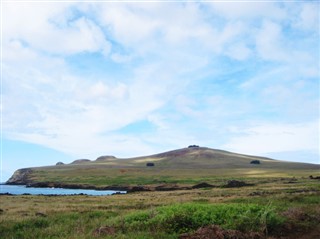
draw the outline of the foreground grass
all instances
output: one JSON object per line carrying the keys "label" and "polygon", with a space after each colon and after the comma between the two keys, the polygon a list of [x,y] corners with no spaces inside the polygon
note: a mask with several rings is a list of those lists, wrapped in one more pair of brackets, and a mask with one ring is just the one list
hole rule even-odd
{"label": "foreground grass", "polygon": [[[294,226],[296,232],[300,231],[304,233],[311,231],[320,226],[320,185],[318,181],[305,178],[266,178],[254,179],[257,185],[243,188],[221,188],[186,190],[166,192],[143,192],[124,195],[104,196],[95,197],[91,196],[0,196],[0,238],[120,238],[140,239],[145,238],[178,238],[181,233],[193,231],[202,226],[214,224],[226,229],[234,229],[242,231],[255,231],[274,238],[280,237],[285,231],[291,228],[285,225]],[[107,226],[114,230],[114,234],[103,233],[99,234],[95,233],[96,229]],[[291,238],[301,237],[295,233]],[[225,177],[216,180],[224,181]]]}
{"label": "foreground grass", "polygon": [[280,225],[284,222],[284,218],[281,217],[274,212],[274,208],[269,205],[243,204],[210,204],[188,203],[186,204],[178,204],[167,206],[159,207],[155,209],[132,213],[120,219],[120,223],[124,223],[124,228],[134,231],[142,229],[146,230],[151,229],[159,231],[165,231],[171,234],[189,232],[197,229],[200,227],[212,224],[219,225],[223,228],[228,229],[233,229],[243,231],[263,231],[272,229]]}

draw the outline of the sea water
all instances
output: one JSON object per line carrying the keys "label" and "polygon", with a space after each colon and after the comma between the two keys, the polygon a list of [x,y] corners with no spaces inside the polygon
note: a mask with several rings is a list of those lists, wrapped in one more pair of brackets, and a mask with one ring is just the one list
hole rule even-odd
{"label": "sea water", "polygon": [[83,194],[95,196],[104,195],[111,195],[117,193],[126,193],[126,191],[122,191],[100,190],[80,189],[76,189],[54,188],[41,188],[27,187],[23,185],[2,185],[4,184],[0,185],[0,194],[7,194],[20,195],[24,194],[39,195],[76,195]]}

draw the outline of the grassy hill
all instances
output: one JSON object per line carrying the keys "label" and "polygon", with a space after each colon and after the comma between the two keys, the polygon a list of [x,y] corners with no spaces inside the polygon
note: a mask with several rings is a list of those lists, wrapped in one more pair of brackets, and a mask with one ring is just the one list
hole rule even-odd
{"label": "grassy hill", "polygon": [[[19,183],[23,184],[44,182],[94,186],[97,187],[133,185],[144,185],[177,184],[190,185],[203,182],[218,184],[227,178],[254,180],[258,178],[287,177],[295,177],[315,175],[319,172],[320,165],[301,163],[297,163],[281,161],[268,158],[239,154],[221,150],[212,149],[204,147],[189,147],[148,156],[120,159],[113,156],[102,156],[93,161],[85,159],[76,160],[70,164],[66,164],[18,170],[8,181],[8,183]],[[261,164],[250,164],[254,160],[258,160]],[[152,162],[155,166],[149,167],[145,165]]]}
{"label": "grassy hill", "polygon": [[[191,147],[143,157],[120,159],[113,156],[102,156],[93,161],[82,159],[66,164],[44,167],[21,169],[14,174],[8,183],[29,183],[38,186],[63,187],[92,187],[104,189],[113,185],[115,189],[127,186],[129,194],[114,195],[109,197],[78,195],[80,196],[43,196],[23,195],[19,196],[1,195],[0,222],[0,238],[122,238],[139,239],[143,238],[172,239],[211,238],[242,238],[273,239],[288,238],[314,239],[319,238],[320,212],[320,188],[319,179],[320,165],[286,162],[260,157],[239,154],[202,147]],[[228,187],[230,181],[245,183],[245,187]],[[259,160],[260,164],[251,164],[251,160]],[[154,167],[147,167],[146,163],[154,163]]]}

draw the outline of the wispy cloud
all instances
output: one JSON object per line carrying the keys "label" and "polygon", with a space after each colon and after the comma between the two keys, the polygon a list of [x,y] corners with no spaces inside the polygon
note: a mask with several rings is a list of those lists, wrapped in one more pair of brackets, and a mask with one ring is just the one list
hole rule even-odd
{"label": "wispy cloud", "polygon": [[318,148],[319,118],[319,54],[319,2],[289,3],[264,2],[250,3],[166,3],[162,2],[144,3],[65,3],[57,2],[37,3],[5,2],[3,6],[3,59],[3,129],[4,137],[38,144],[64,152],[76,157],[95,157],[101,154],[114,154],[118,156],[131,156],[151,153],[195,143],[217,148],[221,147],[244,153],[259,154],[299,150],[313,152]]}
{"label": "wispy cloud", "polygon": [[257,125],[253,127],[249,127],[233,128],[232,131],[235,135],[224,147],[235,149],[239,152],[250,152],[254,154],[269,153],[289,151],[298,151],[309,150],[317,153],[319,145],[319,135],[314,133],[314,131],[319,125],[319,121],[307,122],[300,124],[283,124],[257,123]]}

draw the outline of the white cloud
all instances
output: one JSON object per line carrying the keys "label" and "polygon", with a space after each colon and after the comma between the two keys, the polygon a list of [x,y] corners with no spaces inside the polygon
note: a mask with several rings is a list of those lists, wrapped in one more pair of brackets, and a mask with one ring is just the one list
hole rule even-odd
{"label": "white cloud", "polygon": [[200,112],[198,112],[193,108],[196,108],[197,104],[197,101],[194,99],[189,98],[183,95],[178,95],[175,100],[176,111],[181,112],[181,113],[188,117],[198,117]]}
{"label": "white cloud", "polygon": [[[319,121],[309,122],[298,124],[271,124],[267,123],[245,128],[238,128],[237,132],[240,136],[234,136],[228,143],[224,145],[224,148],[237,152],[255,154],[259,155],[269,153],[305,150],[318,151],[319,147]],[[235,132],[235,128],[233,128],[233,132]]]}
{"label": "white cloud", "polygon": [[114,62],[119,63],[124,63],[128,62],[132,60],[133,56],[116,53],[113,53],[111,56],[111,58]]}
{"label": "white cloud", "polygon": [[[235,41],[242,35],[246,34],[248,30],[241,21],[231,22],[222,27],[213,25],[208,22],[206,18],[212,16],[202,10],[200,5],[195,3],[185,3],[187,4],[175,3],[168,4],[162,3],[152,3],[148,4],[103,4],[100,9],[96,9],[100,22],[109,33],[112,34],[115,40],[122,45],[125,46],[125,50],[131,50],[134,54],[130,56],[116,52],[111,57],[117,62],[127,62],[132,56],[137,57],[149,55],[163,57],[170,52],[170,58],[183,52],[190,54],[195,58],[199,55],[202,57],[213,53],[223,54],[226,47]],[[180,59],[187,60],[185,59],[193,60],[190,58],[181,56]],[[243,58],[244,47],[241,48]],[[196,63],[198,61],[192,60]]]}
{"label": "white cloud", "polygon": [[124,100],[129,96],[128,89],[127,85],[120,83],[111,87],[107,85],[101,81],[99,81],[90,86],[88,91],[87,94],[83,95],[83,92],[78,91],[79,95],[79,97],[85,99],[94,100],[97,102],[108,102],[115,101]]}
{"label": "white cloud", "polygon": [[92,86],[91,87],[89,91],[92,94],[89,94],[90,96],[95,97],[102,97],[106,96],[108,91],[108,87],[102,82],[98,82],[96,83]]}
{"label": "white cloud", "polygon": [[[266,123],[258,127],[247,127],[247,131],[256,130],[256,134],[250,134],[232,139],[228,145],[237,151],[250,149],[249,153],[271,151],[290,150],[299,143],[294,140],[298,137],[306,138],[310,136],[314,124],[302,123],[315,119],[314,109],[318,98],[312,95],[316,85],[309,78],[319,75],[317,60],[313,47],[317,46],[309,35],[301,40],[288,35],[284,25],[294,22],[287,13],[288,9],[274,3],[213,3],[213,10],[207,9],[203,3],[101,3],[97,4],[35,3],[5,3],[3,33],[4,130],[6,136],[44,145],[75,155],[83,156],[109,152],[118,155],[151,153],[156,148],[181,147],[192,143],[206,145],[213,142],[220,145],[233,135],[223,132],[231,122],[239,121],[235,129],[267,113],[277,113],[274,118],[285,123],[276,126]],[[133,135],[119,133],[123,127],[146,120],[156,128],[152,132]],[[278,137],[282,142],[268,146],[255,145],[251,148],[247,145],[255,142],[268,143],[272,137]],[[290,114],[288,109],[296,109],[299,101],[305,110]],[[308,10],[301,10],[301,19],[307,23],[315,24],[302,13]],[[299,136],[290,138],[281,128]],[[299,149],[311,149],[304,142]],[[312,45],[304,44],[304,39]],[[301,125],[291,124],[300,121]],[[303,79],[304,84],[298,84]]]}
{"label": "white cloud", "polygon": [[[82,16],[72,19],[73,16],[71,8],[72,4],[64,3],[30,3],[8,2],[4,4],[3,29],[3,33],[4,47],[12,41],[21,41],[26,45],[39,51],[44,51],[50,54],[72,54],[86,51],[93,52],[102,50],[105,55],[109,54],[111,45],[105,38],[99,26],[89,19]],[[71,18],[61,20],[61,16],[65,14]],[[60,24],[62,20],[65,24]],[[59,20],[55,21],[56,17]]]}
{"label": "white cloud", "polygon": [[215,13],[223,17],[231,19],[237,19],[242,18],[246,19],[251,18],[259,18],[263,17],[273,19],[283,19],[287,15],[284,9],[283,9],[273,2],[260,1],[252,2],[224,2],[218,1],[207,4],[213,9]]}
{"label": "white cloud", "polygon": [[308,2],[308,3],[302,6],[302,11],[301,9],[300,15],[295,25],[297,27],[306,30],[317,32],[319,32],[319,20],[320,22],[319,15],[319,3],[317,2]]}
{"label": "white cloud", "polygon": [[203,41],[207,44],[208,44],[209,50],[213,50],[213,52],[220,55],[221,54],[225,54],[226,48],[231,45],[238,41],[239,41],[239,39],[243,40],[244,39],[240,36],[242,35],[243,36],[247,31],[246,27],[240,22],[233,22],[226,24],[222,29],[218,30],[212,30],[211,34],[206,36]]}
{"label": "white cloud", "polygon": [[[166,87],[161,80],[161,74],[157,73],[158,68],[147,67],[136,71],[135,79],[126,84],[120,82],[109,85],[102,81],[96,81],[72,76],[66,71],[61,70],[55,77],[47,76],[48,71],[39,64],[32,74],[24,75],[23,80],[20,75],[14,76],[15,72],[11,69],[6,69],[4,76],[11,81],[6,81],[7,91],[4,98],[4,112],[5,118],[3,124],[6,137],[13,139],[23,140],[42,145],[75,155],[96,155],[104,150],[115,152],[119,155],[126,155],[119,150],[125,148],[127,153],[132,149],[132,154],[142,154],[143,150],[150,151],[149,147],[133,137],[124,135],[114,135],[112,132],[141,119],[147,118],[149,114],[160,107],[166,100],[165,91]],[[21,70],[25,70],[21,64]]]}
{"label": "white cloud", "polygon": [[283,37],[282,30],[280,25],[276,23],[268,21],[265,21],[262,26],[262,27],[258,32],[256,38],[256,45],[259,56],[260,56],[265,60],[279,61],[283,61],[287,60],[289,56],[286,50]]}
{"label": "white cloud", "polygon": [[237,43],[239,44],[235,43],[237,44],[232,45],[228,48],[226,53],[229,57],[240,61],[248,59],[252,54],[252,52],[249,47],[248,48],[245,44]]}
{"label": "white cloud", "polygon": [[[132,46],[138,43],[145,42],[152,37],[152,35],[158,24],[154,19],[153,16],[147,15],[144,9],[139,7],[142,5],[133,5],[125,3],[121,4],[115,3],[108,3],[106,4],[100,4],[97,10],[98,15],[101,21],[104,25],[112,34],[118,41],[127,46]],[[135,14],[137,10],[141,14]]]}
{"label": "white cloud", "polygon": [[[49,38],[55,39],[55,41],[60,42],[60,46],[55,45],[48,48],[46,44],[39,47],[50,52],[63,54],[64,53],[72,54],[85,51],[96,52],[102,50],[104,55],[108,55],[111,49],[111,45],[105,38],[100,28],[91,21],[83,17],[82,17],[70,23],[70,27],[66,29],[56,29],[55,31]],[[43,37],[42,40],[48,40]]]}

